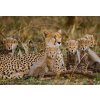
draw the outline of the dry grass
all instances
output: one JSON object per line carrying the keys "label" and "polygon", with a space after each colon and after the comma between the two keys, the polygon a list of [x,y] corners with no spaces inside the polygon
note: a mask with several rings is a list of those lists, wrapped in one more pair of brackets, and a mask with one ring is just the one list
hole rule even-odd
{"label": "dry grass", "polygon": [[[97,47],[96,45],[95,51],[98,53],[100,53],[100,17],[74,17],[68,16],[70,17],[65,16],[64,18],[63,16],[57,17],[59,16],[53,17],[46,16],[40,17],[12,17],[8,16],[10,17],[0,17],[0,34],[1,32],[5,37],[9,36],[13,36],[20,39],[22,42],[26,42],[28,40],[33,40],[35,45],[35,49],[36,47],[37,51],[39,51],[43,49],[44,49],[43,43],[44,45],[43,31],[44,29],[48,29],[50,31],[57,31],[58,29],[62,29],[63,31],[63,45],[61,48],[64,55],[64,58],[66,58],[65,43],[66,40],[70,38],[75,39],[76,39],[88,33],[88,34],[92,34],[96,37],[97,43]],[[22,79],[16,80],[0,80],[0,84],[100,84],[100,76],[98,73],[97,76],[95,79],[89,79],[85,77],[81,76],[75,76],[72,80],[61,78],[56,80],[56,79],[43,80],[39,79],[30,78],[26,80]],[[3,37],[1,34],[0,39],[1,41]]]}

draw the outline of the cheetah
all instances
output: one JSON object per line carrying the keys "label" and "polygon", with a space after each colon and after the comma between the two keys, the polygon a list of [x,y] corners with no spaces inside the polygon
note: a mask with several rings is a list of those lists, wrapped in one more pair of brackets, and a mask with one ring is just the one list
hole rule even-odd
{"label": "cheetah", "polygon": [[87,53],[87,51],[90,47],[91,45],[90,44],[90,40],[88,40],[88,39],[83,37],[83,38],[78,39],[79,44],[80,56],[82,59],[80,65],[79,63],[80,69],[81,71],[85,73],[89,72],[88,71],[89,63],[89,57]]}
{"label": "cheetah", "polygon": [[88,61],[89,64],[88,65],[88,70],[91,70],[92,72],[96,72],[96,67],[98,69],[99,64],[100,66],[100,59],[96,53],[96,52],[92,50],[97,44],[95,39],[93,35],[86,34],[83,38],[85,38],[84,41],[86,41],[85,45],[82,46],[81,44],[81,49],[83,46],[84,50],[83,50],[86,54],[87,52],[88,58],[89,63]]}
{"label": "cheetah", "polygon": [[86,34],[86,35],[79,39],[78,38],[79,44],[79,49],[83,51],[87,51],[89,48],[93,48],[96,44],[96,41],[93,35]]}
{"label": "cheetah", "polygon": [[91,35],[87,34],[83,37],[87,39],[89,47],[92,48],[96,45],[96,41],[93,35]]}
{"label": "cheetah", "polygon": [[80,62],[80,53],[78,49],[78,41],[74,40],[68,40],[66,43],[67,57],[67,65],[66,63],[67,67],[66,65],[67,69],[67,70],[71,70],[72,71],[77,64],[78,63]]}
{"label": "cheetah", "polygon": [[83,38],[78,39],[79,46],[79,50],[84,52],[89,49],[90,45],[89,40],[83,37]]}
{"label": "cheetah", "polygon": [[[36,76],[39,72],[39,76],[40,75],[39,71],[37,72],[37,68],[40,69],[39,68],[43,70],[39,70],[42,71],[41,76],[43,73],[44,69],[45,70],[44,66],[45,67],[44,65],[46,65],[46,52],[42,52],[40,53],[30,53],[26,55],[25,53],[23,56],[16,55],[12,55],[14,56],[7,54],[0,54],[0,78],[5,79],[9,79],[22,78],[26,75],[34,76],[34,75]],[[46,69],[47,70],[47,67]]]}
{"label": "cheetah", "polygon": [[42,64],[45,63],[46,59],[46,55],[45,52],[40,53],[35,54],[33,53],[34,54],[23,55],[22,57],[18,56],[13,56],[5,54],[7,55],[0,55],[0,78],[7,79],[21,78],[25,76],[23,75],[27,75],[29,73],[30,69],[34,68],[34,71],[37,67],[41,67]]}
{"label": "cheetah", "polygon": [[12,55],[14,55],[16,52],[15,52],[16,50],[18,55],[23,56],[23,53],[27,54],[31,52],[30,51],[34,52],[31,50],[30,49],[30,48],[34,48],[33,44],[29,41],[24,43],[20,41],[18,41],[14,38],[8,37],[4,39],[3,38],[3,43],[5,49],[7,49],[5,50],[9,52],[6,52]]}
{"label": "cheetah", "polygon": [[[35,54],[35,53],[24,54],[22,57],[17,55],[18,56],[12,56],[7,54],[5,55],[6,54],[1,54],[0,57],[0,78],[5,79],[7,79],[22,78],[26,75],[33,76],[42,75],[43,77],[44,73],[47,73],[49,68],[52,70],[50,71],[56,72],[54,73],[59,73],[65,70],[63,58],[61,51],[59,48],[58,44],[61,45],[61,43],[58,38],[58,35],[60,38],[60,33],[58,32],[56,33],[46,33],[45,36],[45,47],[46,47],[45,51],[38,53]],[[48,66],[49,66],[51,67],[48,68]]]}
{"label": "cheetah", "polygon": [[[53,73],[60,74],[62,72],[66,71],[65,65],[62,52],[61,53],[60,47],[62,44],[61,45],[62,41],[61,43],[62,37],[62,33],[60,29],[58,32],[46,32],[44,33],[47,38],[45,39],[45,43],[47,46],[46,45],[47,57],[47,65],[50,71],[55,72]],[[52,36],[52,40],[51,38]]]}
{"label": "cheetah", "polygon": [[9,54],[14,55],[16,49],[18,45],[18,41],[15,39],[11,37],[6,37],[8,38],[4,38],[3,41],[4,48],[8,51],[9,51]]}

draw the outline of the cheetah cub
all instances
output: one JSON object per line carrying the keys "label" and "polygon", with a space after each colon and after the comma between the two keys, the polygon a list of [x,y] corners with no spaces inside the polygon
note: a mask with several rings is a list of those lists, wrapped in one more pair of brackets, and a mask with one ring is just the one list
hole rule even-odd
{"label": "cheetah cub", "polygon": [[4,37],[3,42],[4,47],[8,52],[9,50],[9,54],[14,55],[16,49],[18,45],[18,41],[16,39],[9,37],[5,38]]}
{"label": "cheetah cub", "polygon": [[95,39],[93,35],[92,35],[87,34],[83,37],[87,39],[89,47],[92,48],[96,45],[96,43]]}
{"label": "cheetah cub", "polygon": [[96,52],[92,50],[93,48],[93,46],[94,48],[96,44],[97,44],[95,39],[93,35],[86,34],[84,37],[86,42],[87,42],[87,45],[84,45],[84,49],[85,47],[84,52],[86,52],[87,53],[89,57],[88,56],[89,60],[88,58],[89,62],[89,66],[88,69],[95,72],[97,67],[97,70],[99,65],[100,67],[100,58],[96,53]]}
{"label": "cheetah cub", "polygon": [[[29,41],[28,41],[24,43],[20,41],[18,41],[14,38],[8,37],[4,39],[3,40],[3,44],[4,48],[8,51],[8,53],[12,55],[12,56],[16,54],[20,56],[23,56],[23,54],[29,54],[30,52],[34,52],[34,50],[30,50],[30,48],[34,48],[34,44]],[[17,50],[17,54],[16,52]]]}
{"label": "cheetah cub", "polygon": [[79,66],[79,68],[82,72],[87,73],[88,72],[89,62],[89,57],[86,51],[89,49],[90,45],[90,43],[88,39],[86,38],[81,38],[79,39],[78,40],[79,44],[80,56],[82,58],[81,62]]}
{"label": "cheetah cub", "polygon": [[77,64],[78,63],[80,62],[80,53],[78,49],[78,41],[74,40],[68,40],[66,43],[67,57],[67,70],[73,70],[73,69]]}

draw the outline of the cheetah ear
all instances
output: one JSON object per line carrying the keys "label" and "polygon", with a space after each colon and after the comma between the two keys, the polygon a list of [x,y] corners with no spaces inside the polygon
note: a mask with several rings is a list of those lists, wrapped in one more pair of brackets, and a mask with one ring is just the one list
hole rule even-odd
{"label": "cheetah ear", "polygon": [[62,34],[62,30],[60,29],[59,28],[58,33]]}
{"label": "cheetah ear", "polygon": [[44,36],[46,37],[49,33],[46,29],[44,32]]}
{"label": "cheetah ear", "polygon": [[81,38],[77,39],[77,41],[78,46],[81,42]]}
{"label": "cheetah ear", "polygon": [[32,40],[29,40],[28,43],[31,44],[32,42]]}
{"label": "cheetah ear", "polygon": [[68,41],[66,41],[66,47],[68,45]]}

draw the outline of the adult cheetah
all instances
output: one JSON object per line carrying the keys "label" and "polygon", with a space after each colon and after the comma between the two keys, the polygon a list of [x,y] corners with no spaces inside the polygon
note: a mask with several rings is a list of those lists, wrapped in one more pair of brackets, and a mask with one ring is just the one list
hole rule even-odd
{"label": "adult cheetah", "polygon": [[17,78],[21,78],[25,76],[26,75],[34,76],[36,75],[40,75],[41,72],[41,76],[42,75],[47,72],[48,72],[48,66],[50,70],[56,73],[59,73],[66,70],[66,69],[64,65],[63,56],[59,47],[61,44],[61,34],[60,32],[50,33],[46,32],[48,33],[45,33],[45,44],[46,48],[45,51],[38,53],[34,54],[36,53],[30,53],[26,55],[26,54],[21,57],[22,56],[12,56],[8,54],[7,55],[3,54],[0,55],[0,78],[6,79]]}

